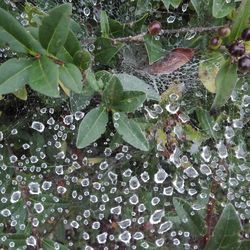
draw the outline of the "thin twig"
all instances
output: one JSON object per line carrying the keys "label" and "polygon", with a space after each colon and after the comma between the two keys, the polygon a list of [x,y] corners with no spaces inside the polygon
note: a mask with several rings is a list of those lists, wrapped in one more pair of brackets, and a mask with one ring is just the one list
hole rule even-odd
{"label": "thin twig", "polygon": [[[223,25],[219,26],[203,27],[188,27],[177,29],[170,29],[162,30],[161,32],[161,36],[167,35],[170,34],[185,33],[189,32],[194,33],[199,33],[215,31],[222,27],[227,27],[227,25]],[[140,43],[144,41],[144,37],[147,33],[148,32],[145,32],[132,36],[115,38],[111,38],[112,42],[115,44],[120,42],[125,43]],[[92,39],[87,39],[82,42],[85,44],[93,43],[95,40],[94,38]]]}

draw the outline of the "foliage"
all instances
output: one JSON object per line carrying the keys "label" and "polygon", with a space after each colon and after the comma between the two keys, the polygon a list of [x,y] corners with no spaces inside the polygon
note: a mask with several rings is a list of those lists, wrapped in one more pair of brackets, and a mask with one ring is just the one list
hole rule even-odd
{"label": "foliage", "polygon": [[[249,57],[249,39],[242,37],[242,30],[249,28],[250,8],[249,1],[200,0],[94,1],[47,1],[33,1],[5,1],[0,3],[0,186],[1,193],[0,214],[0,247],[4,249],[61,249],[97,249],[105,247],[112,249],[238,249],[249,249],[249,202],[248,189],[250,177],[249,161],[249,72],[242,72],[240,59]],[[148,26],[157,19],[163,28],[156,36],[149,33]],[[243,54],[237,55],[231,51],[236,42],[244,47]],[[229,29],[229,34],[221,35],[220,27]]]}

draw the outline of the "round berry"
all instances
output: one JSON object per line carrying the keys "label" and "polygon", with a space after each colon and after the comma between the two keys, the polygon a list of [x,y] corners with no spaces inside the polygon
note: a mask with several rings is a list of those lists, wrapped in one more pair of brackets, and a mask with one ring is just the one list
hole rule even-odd
{"label": "round berry", "polygon": [[250,41],[250,28],[247,28],[243,30],[241,34],[242,39],[246,41]]}
{"label": "round berry", "polygon": [[217,49],[221,46],[222,42],[222,39],[218,37],[213,37],[210,42],[210,47],[213,49]]}
{"label": "round berry", "polygon": [[246,72],[250,71],[250,53],[249,55],[243,56],[243,57],[239,59],[238,63],[238,67],[240,71],[245,72]]}
{"label": "round berry", "polygon": [[148,30],[149,34],[155,36],[159,34],[161,30],[161,23],[158,21],[154,21],[148,25]]}
{"label": "round berry", "polygon": [[241,41],[237,41],[235,42],[229,46],[228,45],[228,50],[231,55],[235,57],[239,57],[243,55],[244,55],[245,51],[245,47],[243,43]]}
{"label": "round berry", "polygon": [[219,36],[224,38],[229,36],[231,32],[230,28],[228,27],[222,27],[218,29],[218,32]]}

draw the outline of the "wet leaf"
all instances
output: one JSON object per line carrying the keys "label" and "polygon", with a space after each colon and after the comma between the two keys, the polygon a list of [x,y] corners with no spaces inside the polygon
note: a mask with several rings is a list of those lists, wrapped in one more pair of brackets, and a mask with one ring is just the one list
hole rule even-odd
{"label": "wet leaf", "polygon": [[213,118],[210,115],[208,111],[200,108],[197,108],[196,111],[197,117],[200,124],[202,130],[211,137],[215,139],[217,136],[214,130],[213,131],[214,122]]}
{"label": "wet leaf", "polygon": [[178,69],[184,65],[189,61],[190,61],[194,54],[194,50],[193,49],[185,48],[179,48],[172,50],[168,55],[159,61],[149,66],[145,69],[149,74],[156,75],[166,74],[171,73]]}
{"label": "wet leaf", "polygon": [[0,66],[0,94],[6,94],[10,93],[15,92],[23,87],[27,83],[30,72],[30,70],[32,67],[32,62],[34,62],[30,59],[21,58],[23,59],[11,59],[4,63]]}
{"label": "wet leaf", "polygon": [[73,91],[77,93],[80,93],[82,90],[82,75],[80,71],[75,65],[71,64],[65,64],[59,67],[59,78],[62,83],[68,88]]}
{"label": "wet leaf", "polygon": [[46,57],[42,56],[39,60],[37,60],[33,63],[29,73],[29,80],[28,82],[30,86],[33,90],[37,91],[45,95],[53,97],[59,97],[59,90],[58,86],[59,76],[59,71],[57,65]]}
{"label": "wet leaf", "polygon": [[222,18],[226,16],[232,12],[233,9],[234,11],[235,5],[234,1],[226,2],[228,1],[222,0],[213,0],[212,13],[215,18]]}
{"label": "wet leaf", "polygon": [[199,67],[199,77],[204,86],[208,91],[212,93],[216,93],[216,85],[215,80],[218,72],[221,66],[224,62],[225,61],[223,55],[220,53],[216,53],[212,55],[208,58],[209,59],[200,62]]}
{"label": "wet leaf", "polygon": [[78,131],[77,142],[76,141],[77,148],[83,148],[89,145],[94,142],[101,137],[101,135],[105,132],[107,123],[108,123],[108,114],[104,108],[102,107],[97,107],[88,112],[80,124]]}
{"label": "wet leaf", "polygon": [[145,93],[137,91],[127,91],[123,92],[121,99],[111,107],[116,111],[129,112],[133,112],[139,107],[143,104],[146,99],[146,97]]}
{"label": "wet leaf", "polygon": [[[7,33],[10,40],[14,40],[17,42],[13,42],[11,43],[15,44],[14,49],[18,47],[18,51],[23,50],[27,52],[25,53],[36,52],[43,53],[44,51],[42,47],[38,41],[34,39],[32,35],[28,33],[24,27],[18,22],[16,18],[15,18],[9,13],[1,8],[0,9],[0,27]],[[1,42],[1,37],[0,40]]]}
{"label": "wet leaf", "polygon": [[155,37],[148,34],[144,36],[144,41],[148,57],[149,63],[150,65],[157,61],[166,55],[165,50],[164,50],[160,41],[155,39]]}
{"label": "wet leaf", "polygon": [[56,55],[57,53],[65,43],[67,39],[69,33],[70,25],[70,16],[72,12],[72,8],[70,4],[65,4],[58,6],[49,11],[49,15],[43,18],[41,26],[39,28],[39,40],[44,48],[50,53]]}
{"label": "wet leaf", "polygon": [[221,215],[219,220],[216,225],[212,234],[211,238],[207,244],[205,248],[205,250],[212,250],[217,249],[221,250],[238,249],[239,245],[240,234],[241,228],[241,224],[238,216],[233,205],[229,203],[224,209]]}
{"label": "wet leaf", "polygon": [[140,91],[145,93],[147,98],[147,100],[154,100],[158,101],[160,98],[159,94],[156,91],[152,86],[148,84],[144,81],[140,79],[135,76],[124,73],[120,74],[116,74],[117,78],[118,77],[121,82],[122,86],[125,91]]}
{"label": "wet leaf", "polygon": [[183,227],[187,230],[191,232],[195,235],[200,235],[200,236],[205,234],[205,224],[203,219],[199,213],[192,209],[191,205],[186,201],[185,200],[180,198],[174,197],[173,199],[173,203],[177,214],[179,218],[182,222]]}
{"label": "wet leaf", "polygon": [[212,105],[211,110],[217,109],[223,106],[227,101],[236,85],[237,81],[237,65],[230,62],[230,60],[227,60],[222,66],[219,71],[216,77],[216,95],[214,101]]}
{"label": "wet leaf", "polygon": [[[120,114],[120,118],[117,120],[112,119],[118,133],[122,136],[123,140],[127,142],[136,148],[141,150],[144,151],[148,151],[149,149],[149,143],[144,134],[141,128],[136,122],[131,119],[127,119],[129,118],[124,114],[122,113],[118,113]],[[116,125],[117,123],[117,127]]]}

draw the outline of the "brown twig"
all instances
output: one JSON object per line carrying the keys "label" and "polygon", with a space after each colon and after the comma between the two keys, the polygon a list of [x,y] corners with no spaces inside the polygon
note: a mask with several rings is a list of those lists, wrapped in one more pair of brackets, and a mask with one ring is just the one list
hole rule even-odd
{"label": "brown twig", "polygon": [[[202,27],[188,27],[177,29],[170,29],[162,30],[161,32],[161,36],[167,35],[170,34],[185,33],[189,32],[196,33],[201,33],[206,32],[215,31],[222,27],[227,27],[227,25],[222,25],[220,26]],[[120,42],[125,43],[140,43],[144,41],[144,37],[147,33],[148,32],[145,32],[132,36],[116,38],[111,38],[112,42],[115,44]],[[82,42],[86,44],[92,43],[96,40],[94,39],[87,39]]]}

